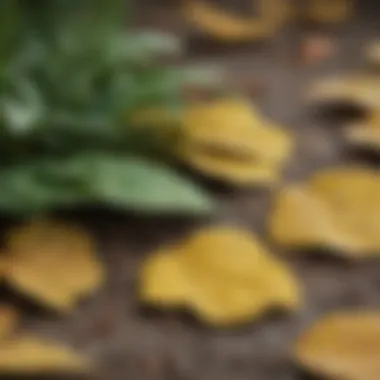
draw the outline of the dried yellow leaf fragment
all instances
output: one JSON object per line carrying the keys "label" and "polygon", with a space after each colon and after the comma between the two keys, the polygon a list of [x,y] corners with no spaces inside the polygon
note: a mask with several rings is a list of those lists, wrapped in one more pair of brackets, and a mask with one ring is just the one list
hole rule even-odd
{"label": "dried yellow leaf fragment", "polygon": [[182,132],[177,149],[179,157],[188,165],[206,175],[237,185],[265,184],[277,181],[285,163],[292,151],[293,143],[289,135],[283,130],[264,119],[255,108],[244,99],[230,98],[232,99],[218,99],[207,103],[191,105],[184,116]]}
{"label": "dried yellow leaf fragment", "polygon": [[314,175],[306,184],[284,188],[277,197],[270,220],[270,228],[272,236],[276,242],[285,246],[298,248],[317,247],[326,247],[354,257],[366,257],[370,255],[380,255],[380,226],[378,222],[380,215],[380,174],[376,171],[368,168],[354,167],[340,167],[321,171]]}
{"label": "dried yellow leaf fragment", "polygon": [[236,228],[219,226],[205,228],[193,234],[179,245],[160,250],[149,257],[144,263],[141,273],[140,295],[143,301],[158,306],[176,308],[186,308],[191,310],[207,323],[219,326],[243,323],[261,316],[270,309],[275,308],[296,309],[300,302],[300,291],[296,280],[286,266],[268,253],[265,247],[247,231]]}
{"label": "dried yellow leaf fragment", "polygon": [[78,300],[84,296],[96,290],[104,282],[104,268],[95,254],[95,245],[92,238],[83,230],[66,224],[46,221],[37,221],[11,231],[8,246],[9,261],[6,273],[6,280],[13,287],[45,305],[64,312],[72,311]]}
{"label": "dried yellow leaf fragment", "polygon": [[12,306],[3,304],[1,305],[0,306],[0,341],[5,338],[7,337],[14,332],[19,322],[20,317],[17,311]]}
{"label": "dried yellow leaf fragment", "polygon": [[29,374],[27,375],[50,373],[81,373],[90,371],[90,362],[71,349],[58,343],[30,335],[23,335],[9,339],[0,341],[0,374],[19,375]]}
{"label": "dried yellow leaf fragment", "polygon": [[[254,19],[243,16],[239,17],[217,7],[211,5],[205,0],[191,0],[184,3],[184,14],[187,21],[201,31],[209,35],[222,41],[229,42],[247,41],[265,37],[273,31],[273,26],[263,18],[261,19]],[[268,2],[273,0],[265,0]]]}
{"label": "dried yellow leaf fragment", "polygon": [[366,111],[375,111],[380,105],[380,77],[374,75],[364,74],[336,77],[327,78],[313,85],[309,95],[310,101],[316,102],[346,104],[362,108]]}
{"label": "dried yellow leaf fragment", "polygon": [[360,311],[334,312],[320,320],[300,337],[295,346],[295,358],[300,365],[311,372],[327,378],[347,380],[378,380],[380,373],[380,311]]}

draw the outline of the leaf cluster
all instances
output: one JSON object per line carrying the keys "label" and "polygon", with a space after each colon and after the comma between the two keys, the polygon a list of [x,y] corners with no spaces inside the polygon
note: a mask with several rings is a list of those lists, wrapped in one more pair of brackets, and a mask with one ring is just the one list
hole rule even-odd
{"label": "leaf cluster", "polygon": [[[167,169],[135,156],[154,156],[166,151],[159,140],[138,132],[130,126],[130,116],[137,110],[151,105],[178,109],[181,105],[181,92],[188,79],[197,80],[193,72],[160,64],[159,56],[180,53],[180,42],[171,35],[149,31],[134,31],[126,26],[129,2],[122,0],[5,0],[0,3],[0,173],[2,180],[0,191],[0,211],[23,213],[42,212],[53,207],[90,201],[113,203],[129,207],[134,205],[136,188],[142,198],[137,208],[149,208],[148,204],[154,204],[154,209],[160,211],[183,208],[192,209],[194,205],[207,203],[203,195],[181,178]],[[97,191],[100,183],[108,187],[115,196],[110,199]],[[154,195],[150,189],[165,186],[167,197],[163,200],[157,195],[164,192],[163,188]],[[168,205],[167,198],[172,198]]]}

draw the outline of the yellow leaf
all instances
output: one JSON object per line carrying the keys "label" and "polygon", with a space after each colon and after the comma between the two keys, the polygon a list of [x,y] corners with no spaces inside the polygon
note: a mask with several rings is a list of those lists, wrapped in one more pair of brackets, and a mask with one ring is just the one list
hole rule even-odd
{"label": "yellow leaf", "polygon": [[158,306],[174,308],[186,308],[191,310],[207,323],[220,326],[241,323],[258,318],[271,309],[275,308],[296,309],[300,302],[300,292],[297,282],[285,265],[270,255],[262,244],[247,231],[231,227],[208,227],[196,232],[177,246],[169,247],[152,254],[144,263],[141,273],[140,295],[143,301]]}
{"label": "yellow leaf", "polygon": [[356,75],[344,77],[336,77],[328,78],[319,82],[312,86],[309,96],[311,101],[319,103],[321,102],[326,103],[344,103],[359,107],[369,111],[375,111],[380,105],[380,77],[364,74],[366,75]]}
{"label": "yellow leaf", "polygon": [[320,320],[300,337],[295,346],[295,358],[300,365],[311,372],[330,379],[365,380],[378,380],[380,372],[380,311],[360,311],[334,312]]}
{"label": "yellow leaf", "polygon": [[277,165],[269,164],[262,160],[253,160],[255,159],[245,160],[239,159],[235,157],[226,155],[219,155],[205,149],[201,149],[196,146],[187,145],[183,144],[179,150],[182,160],[188,165],[198,171],[206,175],[238,186],[261,185],[269,185],[280,180],[280,171]]}
{"label": "yellow leaf", "polygon": [[358,258],[373,255],[380,255],[380,226],[377,219],[380,214],[380,176],[377,171],[359,167],[347,167],[345,168],[336,168],[322,171],[314,175],[306,184],[293,187],[285,188],[281,191],[275,203],[273,212],[270,219],[270,228],[273,239],[278,243],[288,247],[304,248],[309,247],[327,247],[343,254]]}
{"label": "yellow leaf", "polygon": [[277,180],[286,160],[290,156],[292,149],[292,140],[286,132],[259,116],[258,112],[247,101],[240,99],[220,99],[211,102],[189,106],[184,118],[182,133],[177,149],[179,157],[188,165],[205,174],[234,184],[245,185],[270,183]]}
{"label": "yellow leaf", "polygon": [[7,337],[14,332],[19,322],[19,315],[15,309],[11,306],[2,304],[1,306],[0,304],[0,341],[3,339]]}
{"label": "yellow leaf", "polygon": [[81,373],[90,371],[90,365],[88,361],[72,350],[58,343],[29,335],[26,335],[0,341],[0,373],[12,375],[27,375],[50,373]]}
{"label": "yellow leaf", "polygon": [[187,21],[203,32],[222,41],[229,42],[246,41],[264,38],[274,33],[282,24],[287,16],[287,9],[285,0],[260,0],[260,15],[257,17],[239,17],[212,5],[205,0],[189,0],[184,2],[184,14]]}
{"label": "yellow leaf", "polygon": [[13,287],[47,306],[66,312],[71,311],[75,306],[78,300],[101,286],[104,280],[104,268],[95,255],[95,245],[93,239],[84,231],[78,228],[60,223],[45,221],[37,221],[11,231],[9,238],[8,249],[9,261],[6,274],[6,279]]}
{"label": "yellow leaf", "polygon": [[350,18],[353,12],[353,0],[307,0],[309,1],[307,9],[307,18],[313,21],[324,23],[339,23],[345,21]]}
{"label": "yellow leaf", "polygon": [[380,149],[380,112],[377,112],[370,115],[362,121],[353,123],[346,127],[344,131],[344,134],[346,141],[355,146],[376,150]]}

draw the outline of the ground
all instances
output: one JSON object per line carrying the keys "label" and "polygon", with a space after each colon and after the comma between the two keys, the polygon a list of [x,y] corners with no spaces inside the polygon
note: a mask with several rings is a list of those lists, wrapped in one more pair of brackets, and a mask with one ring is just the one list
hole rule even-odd
{"label": "ground", "polygon": [[[162,315],[142,310],[135,297],[137,270],[143,256],[161,242],[177,238],[195,226],[195,222],[174,219],[149,219],[93,213],[85,218],[97,233],[110,276],[106,288],[84,303],[74,315],[63,318],[31,311],[27,323],[29,328],[37,330],[47,336],[57,337],[98,358],[102,370],[99,378],[113,380],[250,380],[300,380],[305,378],[291,361],[290,347],[297,336],[310,323],[327,311],[339,308],[380,307],[380,263],[349,264],[336,260],[285,256],[301,280],[305,295],[305,302],[300,312],[294,315],[275,315],[238,330],[212,330],[198,324],[187,317],[169,314]],[[318,67],[306,67],[297,63],[297,27],[292,27],[268,43],[232,47],[196,42],[191,43],[187,59],[192,62],[216,62],[226,68],[240,89],[250,95],[262,106],[265,113],[293,131],[297,138],[297,151],[288,168],[285,181],[304,178],[319,167],[341,162],[347,159],[339,139],[338,126],[335,122],[322,121],[302,102],[302,90],[312,79],[324,74],[353,70],[363,65],[359,52],[363,43],[376,34],[377,23],[376,4],[372,9],[363,7],[354,21],[348,25],[337,28],[332,34],[337,43],[336,57]],[[265,234],[265,222],[271,199],[270,190],[237,191],[219,188],[215,185],[206,184],[221,202],[221,211],[216,220],[242,224],[261,235],[271,245]],[[163,26],[167,29],[181,27],[181,22],[170,14],[171,4],[142,5],[141,19],[145,24]],[[265,90],[255,95],[246,83],[254,83],[256,77],[265,85]],[[280,256],[280,249],[272,247]],[[177,33],[187,33],[180,28]]]}

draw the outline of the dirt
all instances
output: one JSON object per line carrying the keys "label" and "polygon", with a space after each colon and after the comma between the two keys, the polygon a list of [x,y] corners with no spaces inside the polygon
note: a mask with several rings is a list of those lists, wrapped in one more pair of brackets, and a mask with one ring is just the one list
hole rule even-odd
{"label": "dirt", "polygon": [[[305,299],[302,309],[296,315],[271,315],[249,326],[233,330],[213,330],[201,325],[187,316],[155,313],[141,308],[136,299],[136,283],[140,261],[152,249],[162,242],[179,238],[201,222],[166,218],[146,219],[135,217],[92,213],[84,218],[99,237],[101,251],[109,270],[109,280],[106,288],[79,307],[76,313],[68,317],[60,317],[33,310],[28,315],[26,326],[43,334],[66,341],[96,358],[100,368],[99,378],[113,380],[131,379],[138,380],[300,380],[306,378],[291,360],[291,344],[304,328],[326,312],[338,308],[380,307],[380,263],[351,264],[327,258],[306,258],[299,255],[283,255],[297,273],[304,289]],[[346,152],[339,139],[339,126],[337,122],[322,119],[302,101],[302,90],[314,79],[325,74],[355,70],[363,64],[359,51],[364,42],[376,35],[379,11],[376,15],[376,2],[371,6],[364,1],[356,20],[329,32],[336,42],[336,51],[326,62],[311,66],[302,65],[297,58],[300,27],[290,27],[273,40],[265,43],[240,46],[221,46],[196,40],[189,43],[188,61],[217,63],[223,66],[244,92],[250,93],[244,83],[255,83],[256,78],[265,84],[265,91],[255,92],[254,100],[260,104],[266,114],[293,131],[297,138],[297,151],[286,173],[285,181],[303,179],[318,168],[348,161]],[[260,234],[280,256],[282,251],[273,246],[266,235],[265,223],[273,194],[267,190],[241,191],[222,189],[214,184],[205,184],[221,202],[221,210],[216,220],[242,224]],[[142,20],[145,24],[163,26],[172,30],[182,24],[171,14],[174,1],[166,4],[142,5]]]}

